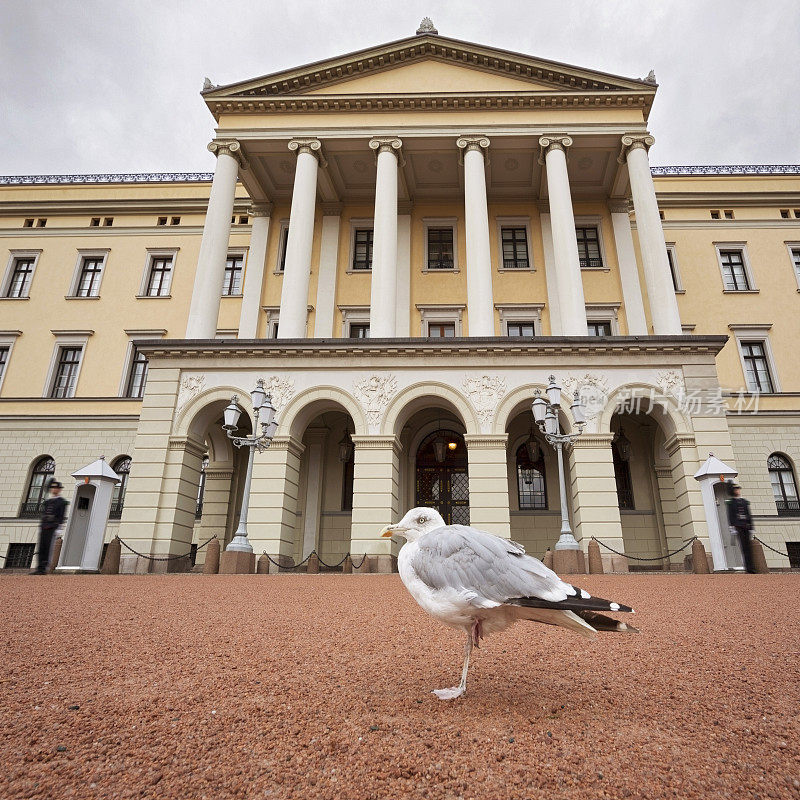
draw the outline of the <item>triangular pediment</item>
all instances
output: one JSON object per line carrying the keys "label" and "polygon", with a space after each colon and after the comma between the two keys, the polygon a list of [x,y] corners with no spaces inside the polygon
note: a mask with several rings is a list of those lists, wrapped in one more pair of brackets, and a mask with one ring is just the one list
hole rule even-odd
{"label": "triangular pediment", "polygon": [[564,92],[589,93],[655,93],[656,85],[645,80],[632,79],[430,34],[425,34],[226,86],[209,87],[202,94],[212,108],[220,101],[238,98],[269,98],[324,95],[407,95],[423,93],[440,96],[474,93]]}

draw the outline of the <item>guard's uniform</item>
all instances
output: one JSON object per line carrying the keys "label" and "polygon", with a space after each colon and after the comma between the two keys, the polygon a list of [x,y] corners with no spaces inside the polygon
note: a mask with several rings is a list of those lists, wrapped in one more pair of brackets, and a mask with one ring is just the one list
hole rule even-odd
{"label": "guard's uniform", "polygon": [[44,503],[40,525],[38,555],[38,562],[36,570],[37,574],[45,574],[48,568],[52,544],[54,535],[59,526],[63,523],[67,506],[67,502],[61,495],[49,497]]}
{"label": "guard's uniform", "polygon": [[740,548],[742,552],[745,569],[748,573],[756,573],[752,557],[750,542],[750,535],[753,525],[749,501],[741,497],[734,497],[728,501],[728,524],[735,529],[739,542]]}

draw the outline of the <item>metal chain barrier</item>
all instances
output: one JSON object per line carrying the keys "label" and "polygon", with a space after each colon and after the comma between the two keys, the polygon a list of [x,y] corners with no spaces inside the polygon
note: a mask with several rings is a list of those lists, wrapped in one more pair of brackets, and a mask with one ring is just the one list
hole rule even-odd
{"label": "metal chain barrier", "polygon": [[[314,549],[304,560],[291,566],[287,566],[276,561],[265,551],[263,553],[267,558],[270,563],[282,570],[292,570],[300,568],[308,562],[312,555],[317,555],[318,560],[320,565],[330,569],[335,569],[343,565],[348,557],[353,558],[349,552],[336,564],[328,564],[321,559]],[[357,566],[354,562],[352,567],[359,570],[362,567],[367,556],[363,553],[361,561]]]}
{"label": "metal chain barrier", "polygon": [[659,561],[667,559],[681,552],[691,545],[694,540],[698,538],[696,536],[687,541],[682,547],[663,556],[655,557],[635,557],[625,553],[616,550],[593,536],[592,535],[591,539],[612,552],[631,560],[649,562]]}
{"label": "metal chain barrier", "polygon": [[762,540],[758,537],[754,535],[753,538],[754,540],[759,542],[762,546],[783,557],[788,559],[788,553],[776,549],[767,544]]}
{"label": "metal chain barrier", "polygon": [[[146,555],[135,550],[123,540],[119,539],[120,543],[128,550],[139,557],[155,562],[166,562],[186,558],[190,556],[192,551],[182,555],[177,555],[162,557],[155,557]],[[215,534],[197,547],[197,552],[218,537]]]}

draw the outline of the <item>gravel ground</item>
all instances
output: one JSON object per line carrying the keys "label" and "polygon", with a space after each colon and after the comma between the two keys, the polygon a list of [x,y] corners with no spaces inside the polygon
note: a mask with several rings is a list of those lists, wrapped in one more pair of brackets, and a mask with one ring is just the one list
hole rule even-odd
{"label": "gravel ground", "polygon": [[800,574],[716,576],[672,575],[584,576],[578,583],[592,593],[634,605],[641,635],[606,634],[593,643],[567,632],[526,623],[486,640],[474,658],[467,697],[449,703],[438,701],[429,690],[457,683],[462,657],[462,636],[425,616],[395,576],[0,576],[2,667],[0,671],[0,798],[335,798],[339,800],[382,798],[527,798],[800,798],[800,621],[797,608]]}

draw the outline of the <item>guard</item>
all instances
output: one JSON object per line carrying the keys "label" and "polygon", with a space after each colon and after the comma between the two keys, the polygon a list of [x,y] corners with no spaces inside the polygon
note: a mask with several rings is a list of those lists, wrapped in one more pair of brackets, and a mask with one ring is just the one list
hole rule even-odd
{"label": "guard", "polygon": [[58,480],[52,480],[49,485],[50,497],[44,502],[40,525],[37,569],[31,574],[42,575],[47,574],[52,548],[53,539],[56,531],[64,522],[67,504],[66,500],[60,496],[63,486]]}
{"label": "guard", "polygon": [[737,484],[731,484],[730,489],[732,496],[727,502],[728,510],[728,520],[731,532],[737,536],[746,572],[751,573],[756,572],[752,556],[750,543],[753,532],[753,524],[749,501],[741,497],[741,486]]}

